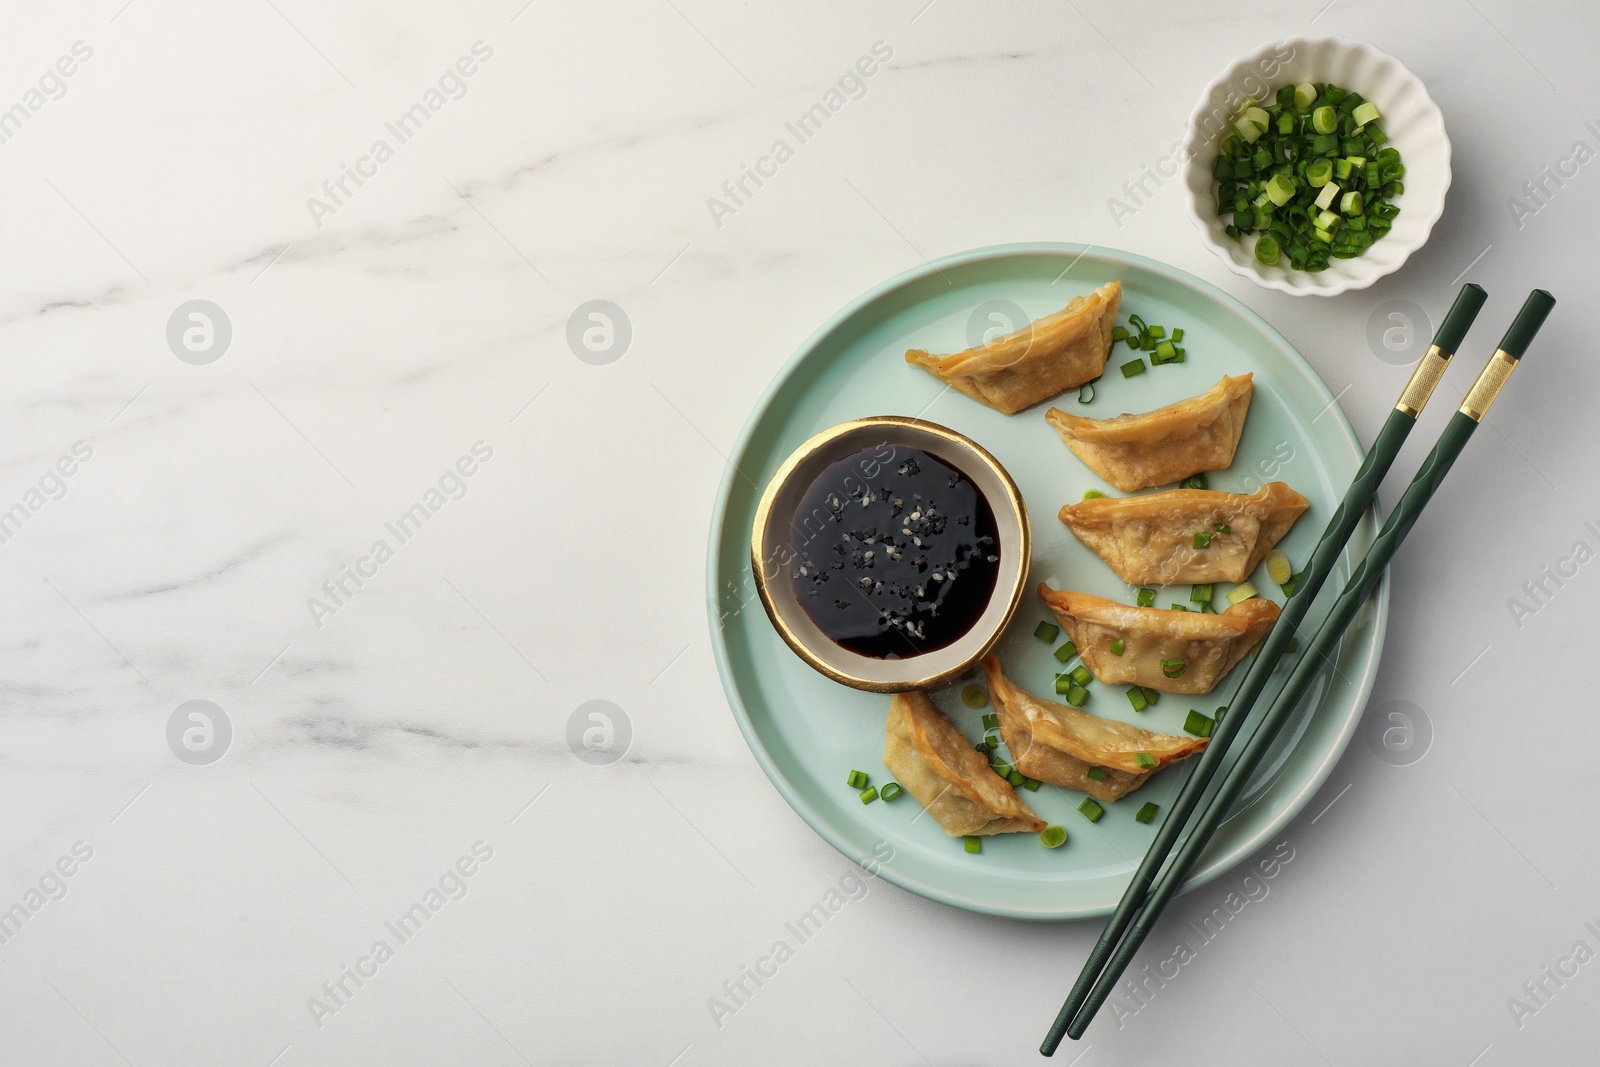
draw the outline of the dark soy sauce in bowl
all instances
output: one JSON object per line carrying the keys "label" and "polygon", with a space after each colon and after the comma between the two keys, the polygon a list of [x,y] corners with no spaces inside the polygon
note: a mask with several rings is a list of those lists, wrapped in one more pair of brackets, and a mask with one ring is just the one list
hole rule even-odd
{"label": "dark soy sauce in bowl", "polygon": [[999,569],[1000,550],[993,510],[978,487],[958,469],[925,451],[898,449],[886,464],[879,449],[865,449],[828,465],[805,489],[791,525],[789,573],[794,593],[808,616],[829,639],[849,651],[879,659],[907,658],[946,647],[972,629],[990,603]]}

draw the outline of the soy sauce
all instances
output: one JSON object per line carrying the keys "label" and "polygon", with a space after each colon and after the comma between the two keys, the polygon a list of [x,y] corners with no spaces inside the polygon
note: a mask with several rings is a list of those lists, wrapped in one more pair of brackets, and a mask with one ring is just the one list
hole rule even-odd
{"label": "soy sauce", "polygon": [[996,583],[1001,556],[993,510],[977,486],[960,470],[925,452],[885,444],[844,458],[825,468],[804,492],[791,527],[789,570],[793,589],[802,607],[826,636],[845,649],[873,658],[900,659],[944,648],[968,632],[984,612]]}

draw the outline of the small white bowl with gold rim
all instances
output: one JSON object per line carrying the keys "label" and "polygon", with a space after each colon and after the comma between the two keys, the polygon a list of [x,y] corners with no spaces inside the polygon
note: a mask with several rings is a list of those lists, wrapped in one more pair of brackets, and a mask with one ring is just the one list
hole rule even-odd
{"label": "small white bowl with gold rim", "polygon": [[[763,606],[780,636],[804,662],[831,679],[859,690],[895,692],[929,688],[954,680],[994,648],[1019,607],[1025,591],[1031,548],[1031,533],[1025,505],[1014,482],[995,457],[971,439],[939,424],[900,416],[879,416],[842,423],[807,440],[782,464],[765,489],[756,511],[751,540],[752,571]],[[994,516],[998,557],[994,585],[974,622],[951,643],[922,653],[895,658],[878,658],[847,649],[828,636],[802,605],[791,580],[790,565],[797,557],[791,545],[801,500],[819,476],[834,464],[871,448],[879,453],[884,448],[925,452],[965,475],[982,495]]]}

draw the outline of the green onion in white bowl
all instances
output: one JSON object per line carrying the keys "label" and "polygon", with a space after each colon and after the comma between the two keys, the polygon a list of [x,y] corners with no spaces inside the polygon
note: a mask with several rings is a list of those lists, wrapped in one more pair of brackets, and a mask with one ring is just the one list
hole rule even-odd
{"label": "green onion in white bowl", "polygon": [[[1439,110],[1420,81],[1399,60],[1371,46],[1343,38],[1284,38],[1238,59],[1204,90],[1192,116],[1184,150],[1184,178],[1189,212],[1204,241],[1232,271],[1265,287],[1296,295],[1331,295],[1368,286],[1399,268],[1426,241],[1440,215],[1451,180],[1450,145]],[[1270,189],[1270,178],[1257,195],[1277,215],[1279,198],[1289,205],[1314,187],[1316,216],[1302,215],[1336,239],[1347,231],[1348,219],[1368,216],[1373,200],[1365,190],[1350,189],[1338,176],[1341,162],[1353,170],[1359,157],[1363,170],[1385,148],[1397,153],[1405,169],[1383,213],[1394,212],[1385,235],[1346,259],[1329,254],[1325,270],[1295,269],[1282,242],[1276,263],[1260,262],[1255,235],[1239,241],[1228,234],[1233,215],[1218,213],[1216,168],[1225,140],[1239,136],[1238,122],[1274,118],[1261,103],[1275,104],[1280,87],[1304,95],[1303,86],[1331,85],[1358,94],[1362,100],[1343,115],[1335,105],[1311,99],[1309,135],[1338,137],[1347,117],[1356,126],[1355,109],[1371,101],[1379,115],[1375,120],[1385,139],[1375,152],[1345,151],[1341,136],[1338,156],[1327,157],[1330,173],[1296,174],[1294,185]],[[1318,134],[1317,117],[1322,106],[1332,106],[1334,114],[1321,113],[1321,123],[1330,133]],[[1382,164],[1374,176],[1379,190],[1385,186]],[[1246,102],[1253,98],[1258,114],[1245,115]],[[1351,252],[1356,242],[1346,241],[1342,251]],[[1358,190],[1361,198],[1344,199]]]}
{"label": "green onion in white bowl", "polygon": [[1391,200],[1404,192],[1404,164],[1378,121],[1382,114],[1374,103],[1332,84],[1302,83],[1280,86],[1270,100],[1247,99],[1232,131],[1225,135],[1214,166],[1217,214],[1230,220],[1225,232],[1236,240],[1253,242],[1255,260],[1268,267],[1286,263],[1293,271],[1325,271],[1333,260],[1359,257],[1390,232],[1400,210]]}

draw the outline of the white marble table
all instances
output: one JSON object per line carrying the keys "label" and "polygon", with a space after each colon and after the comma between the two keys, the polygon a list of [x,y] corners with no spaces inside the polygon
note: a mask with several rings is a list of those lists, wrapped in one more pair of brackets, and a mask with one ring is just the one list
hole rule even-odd
{"label": "white marble table", "polygon": [[[1592,669],[1597,566],[1572,555],[1600,547],[1590,326],[1598,178],[1586,162],[1535,201],[1523,186],[1600,137],[1593,8],[1575,3],[1001,4],[948,0],[787,6],[683,1],[316,5],[300,0],[101,0],[10,13],[0,47],[4,422],[0,443],[4,817],[0,822],[0,1064],[1027,1064],[1098,924],[1028,925],[965,914],[871,881],[737,1003],[725,991],[852,871],[771,789],[737,733],[712,664],[702,593],[707,517],[728,448],[770,375],[817,324],[861,290],[928,257],[1007,240],[1084,240],[1161,258],[1213,281],[1265,315],[1305,352],[1369,439],[1408,372],[1368,337],[1394,300],[1440,315],[1463,275],[1491,289],[1472,363],[1534,284],[1562,298],[1530,359],[1396,566],[1390,636],[1369,722],[1407,710],[1424,740],[1400,755],[1358,737],[1316,800],[1282,833],[1276,878],[1247,884],[1242,869],[1178,901],[1167,929],[1196,929],[1235,892],[1248,899],[1168,982],[1102,1022],[1060,1062],[1546,1064],[1587,1059],[1600,992],[1600,875],[1591,823],[1596,776],[1582,676]],[[1108,202],[1171,149],[1198,89],[1237,52],[1282,35],[1322,31],[1373,40],[1424,76],[1451,124],[1457,179],[1434,239],[1399,275],[1334,301],[1292,300],[1229,275],[1199,244],[1169,183],[1124,217]],[[614,704],[611,764],[576,758],[568,719],[592,700]],[[567,324],[592,299],[616,304],[630,329],[575,350]],[[864,59],[869,68],[826,124],[801,140],[786,127]],[[1397,467],[1412,469],[1452,405],[1437,403]]]}

